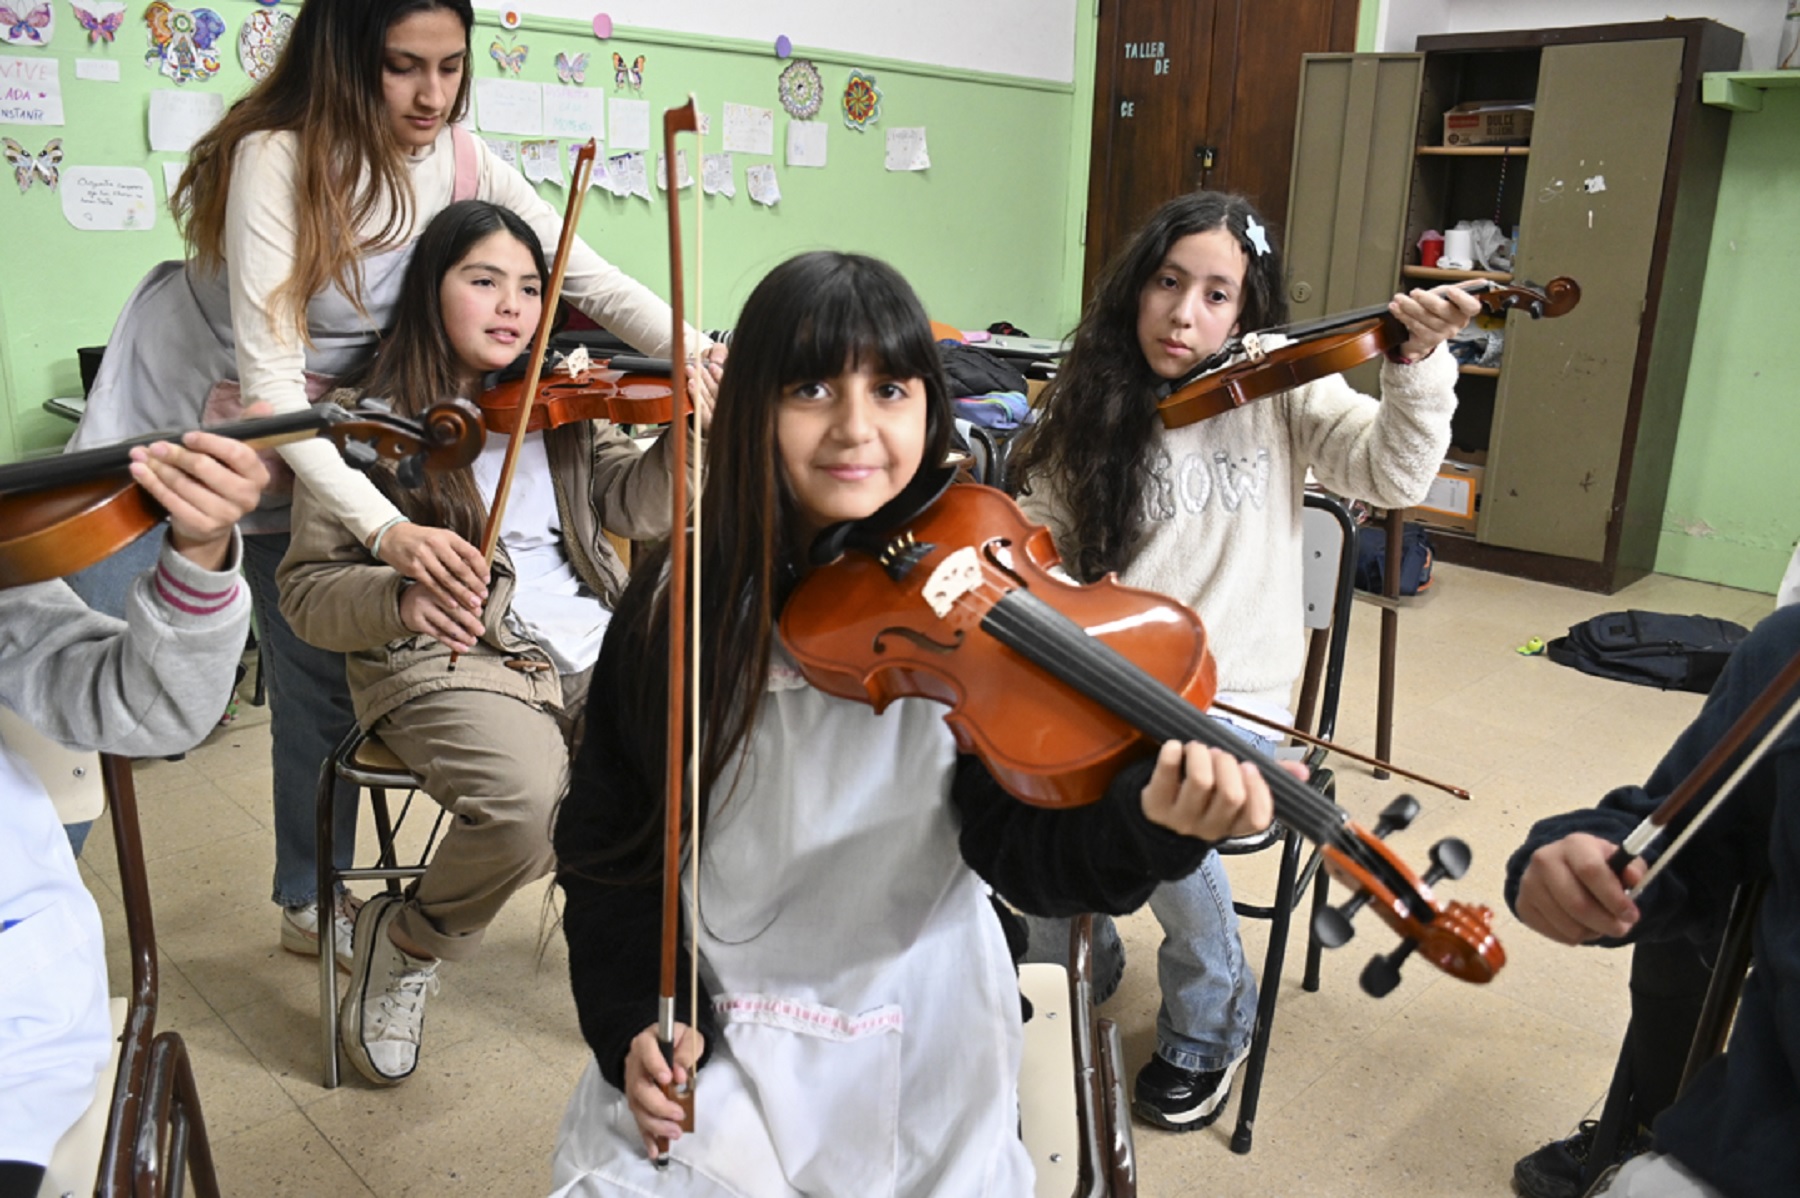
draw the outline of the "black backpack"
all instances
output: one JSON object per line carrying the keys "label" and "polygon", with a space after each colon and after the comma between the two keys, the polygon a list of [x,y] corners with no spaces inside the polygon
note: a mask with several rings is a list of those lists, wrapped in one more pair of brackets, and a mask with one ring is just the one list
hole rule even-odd
{"label": "black backpack", "polygon": [[1551,660],[1592,675],[1656,687],[1704,693],[1710,689],[1735,646],[1749,634],[1743,626],[1718,618],[1631,610],[1600,615],[1569,628],[1568,635],[1551,640],[1545,648]]}

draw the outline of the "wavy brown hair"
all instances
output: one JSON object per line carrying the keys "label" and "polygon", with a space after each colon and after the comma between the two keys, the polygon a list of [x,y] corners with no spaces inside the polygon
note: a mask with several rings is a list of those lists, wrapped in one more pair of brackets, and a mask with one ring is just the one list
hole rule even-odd
{"label": "wavy brown hair", "polygon": [[[416,417],[433,404],[452,397],[471,398],[468,368],[459,360],[444,327],[441,297],[442,280],[481,242],[496,233],[508,233],[530,251],[540,281],[547,281],[550,273],[540,241],[528,224],[510,209],[484,201],[470,200],[451,204],[428,223],[409,262],[395,309],[395,325],[373,360],[345,381],[360,397],[385,400],[399,416]],[[418,488],[400,488],[390,465],[383,463],[370,476],[401,512],[416,523],[451,529],[473,544],[480,541],[488,513],[470,468],[428,473]]]}
{"label": "wavy brown hair", "polygon": [[1156,408],[1164,381],[1149,368],[1137,338],[1140,294],[1178,240],[1223,227],[1243,246],[1248,262],[1238,328],[1253,331],[1285,323],[1287,315],[1279,255],[1273,246],[1259,253],[1248,237],[1249,222],[1264,223],[1246,198],[1226,193],[1199,190],[1173,199],[1154,212],[1104,271],[1080,319],[1069,354],[1041,399],[1038,422],[1025,434],[1009,469],[1022,482],[1021,491],[1044,485],[1059,497],[1070,524],[1071,545],[1063,546],[1067,567],[1076,578],[1091,582],[1128,564],[1143,522],[1143,498],[1151,470],[1150,444],[1156,432]]}
{"label": "wavy brown hair", "polygon": [[[470,0],[307,0],[296,18],[290,38],[270,74],[230,107],[224,117],[195,144],[170,204],[193,262],[216,271],[223,266],[226,214],[236,152],[246,137],[257,132],[291,132],[296,140],[295,210],[297,221],[293,272],[275,294],[275,321],[289,321],[310,345],[305,311],[311,298],[329,285],[336,284],[362,310],[361,258],[368,251],[393,247],[411,224],[414,200],[402,148],[393,135],[382,86],[387,34],[394,23],[417,13],[448,9],[464,24],[466,48],[474,19]],[[458,121],[467,113],[471,71],[466,58],[461,85],[447,120]],[[382,210],[387,218],[368,240],[359,240],[359,231]]]}

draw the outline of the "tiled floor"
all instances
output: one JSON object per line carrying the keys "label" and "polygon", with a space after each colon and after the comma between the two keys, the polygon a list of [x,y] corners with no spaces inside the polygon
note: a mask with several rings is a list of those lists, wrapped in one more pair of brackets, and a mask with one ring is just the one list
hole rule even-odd
{"label": "tiled floor", "polygon": [[[163,1026],[181,1032],[190,1047],[227,1195],[542,1194],[558,1120],[585,1055],[567,995],[563,945],[549,930],[545,885],[532,886],[505,910],[475,962],[444,968],[418,1073],[400,1089],[377,1091],[351,1079],[334,1092],[321,1087],[315,966],[277,948],[276,911],[267,901],[272,852],[266,712],[246,704],[241,717],[179,763],[142,763],[137,773],[162,957]],[[1181,1137],[1137,1129],[1142,1195],[1495,1195],[1508,1193],[1512,1160],[1591,1113],[1605,1089],[1626,1015],[1624,954],[1556,948],[1500,912],[1496,923],[1509,963],[1492,985],[1472,987],[1412,961],[1397,992],[1378,1002],[1361,993],[1356,976],[1370,953],[1391,947],[1391,935],[1365,914],[1355,943],[1329,956],[1320,993],[1299,990],[1297,952],[1284,979],[1253,1153],[1235,1157],[1227,1147],[1234,1112],[1206,1131]],[[1440,892],[1500,908],[1504,860],[1534,818],[1595,800],[1611,785],[1640,779],[1697,708],[1698,698],[1601,681],[1513,651],[1531,636],[1551,637],[1587,615],[1629,607],[1714,614],[1751,625],[1773,606],[1770,597],[1655,576],[1608,598],[1440,565],[1433,589],[1402,614],[1396,756],[1400,763],[1472,790],[1469,803],[1415,787],[1425,814],[1392,842],[1406,861],[1420,863],[1434,839],[1455,834],[1474,847],[1474,870]],[[1153,1045],[1156,926],[1147,911],[1123,922],[1132,964],[1105,1012],[1120,1021],[1133,1070]],[[1372,750],[1378,612],[1358,604],[1339,733],[1347,746]],[[127,974],[111,837],[98,826],[83,863],[108,922],[116,989]],[[1341,763],[1340,801],[1365,825],[1402,786]],[[1254,899],[1273,881],[1273,857],[1232,860],[1233,883]],[[1245,924],[1251,961],[1262,961],[1264,924]]]}

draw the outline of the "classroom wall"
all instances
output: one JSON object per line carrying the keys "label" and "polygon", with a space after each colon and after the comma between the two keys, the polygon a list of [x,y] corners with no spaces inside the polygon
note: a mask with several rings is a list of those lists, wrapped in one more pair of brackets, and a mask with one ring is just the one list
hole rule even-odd
{"label": "classroom wall", "polygon": [[[1761,113],[1733,113],[1693,357],[1656,562],[1657,572],[1773,593],[1800,534],[1800,473],[1793,465],[1800,438],[1800,409],[1793,380],[1800,377],[1800,339],[1795,338],[1786,289],[1800,264],[1800,156],[1800,89],[1768,90]],[[1656,20],[1668,15],[1709,16],[1746,33],[1746,70],[1773,69],[1785,6],[1777,0],[1713,0],[1704,10],[1673,10],[1650,0],[1515,0],[1498,6],[1482,0],[1384,0],[1371,23],[1365,4],[1362,49],[1410,50],[1419,34],[1583,25]]]}
{"label": "classroom wall", "polygon": [[[827,6],[824,0],[771,0],[755,7],[769,18],[766,39],[632,27],[617,19],[609,42],[595,40],[587,2],[579,20],[569,0],[536,0],[512,41],[530,48],[522,79],[553,84],[555,53],[591,55],[585,86],[614,92],[611,52],[647,58],[641,95],[657,114],[693,90],[716,123],[724,100],[775,109],[777,153],[771,158],[736,157],[736,198],[705,197],[700,318],[708,328],[728,326],[753,284],[773,265],[795,252],[826,246],[887,257],[912,280],[935,319],[974,329],[1005,319],[1036,335],[1061,335],[1079,315],[1080,233],[1085,186],[1095,0],[1004,0],[1006,12],[1044,14],[1032,56],[987,58],[1056,75],[1059,54],[1072,80],[975,71],[944,61],[970,40],[945,10],[938,61],[914,61],[812,46],[807,22]],[[0,187],[0,212],[15,246],[8,287],[0,290],[0,461],[55,449],[73,427],[41,408],[50,396],[80,394],[76,347],[103,344],[129,291],[152,264],[181,254],[180,242],[165,208],[150,231],[80,232],[64,218],[57,195],[40,184],[25,192]],[[137,0],[113,43],[90,48],[61,0],[57,0],[58,29],[46,49],[0,48],[0,54],[58,59],[66,121],[62,128],[0,125],[0,133],[39,151],[52,136],[64,139],[64,171],[75,165],[139,166],[149,171],[158,202],[163,198],[162,164],[182,156],[149,151],[145,129],[150,89],[175,85],[143,64],[147,40]],[[588,197],[579,227],[598,251],[660,292],[667,292],[666,214],[660,204],[594,192]],[[788,167],[781,154],[787,117],[779,106],[773,29],[788,34],[796,55],[814,59],[826,82],[829,162],[824,170]],[[862,134],[844,127],[835,101],[852,67],[875,75],[884,97],[880,122]],[[240,22],[260,7],[249,0],[210,0],[229,26],[220,74],[185,87],[236,96],[249,84],[234,51]],[[931,168],[920,173],[884,170],[884,130],[894,125],[926,128]],[[749,162],[774,162],[783,199],[774,209],[751,203],[743,173]],[[477,11],[475,74],[492,78],[500,71],[486,50],[500,32],[493,11]],[[117,84],[76,79],[76,58],[111,59],[121,66]],[[539,191],[560,210],[567,193],[546,183]],[[916,37],[903,46],[919,60],[931,57]],[[1003,30],[985,29],[990,50]]]}

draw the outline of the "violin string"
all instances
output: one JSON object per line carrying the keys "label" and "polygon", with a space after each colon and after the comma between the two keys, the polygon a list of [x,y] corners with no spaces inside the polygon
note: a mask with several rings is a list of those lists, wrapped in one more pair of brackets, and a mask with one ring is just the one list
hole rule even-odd
{"label": "violin string", "polygon": [[[700,862],[701,836],[700,802],[702,605],[703,585],[701,574],[702,487],[703,433],[697,410],[691,428],[691,454],[688,462],[694,531],[690,576],[690,626],[691,632],[689,693],[692,729],[689,767],[692,831],[690,949],[690,1014],[694,1028],[699,1024],[698,933],[700,926]],[[694,197],[695,248],[693,274],[695,285],[695,329],[703,329],[703,254],[702,207],[697,186]],[[666,165],[672,204],[679,204],[681,178],[677,166],[680,150],[676,150]],[[686,420],[682,412],[684,395],[671,396],[671,420]],[[703,149],[697,127],[694,134],[697,152]],[[690,372],[684,384],[693,378]]]}

